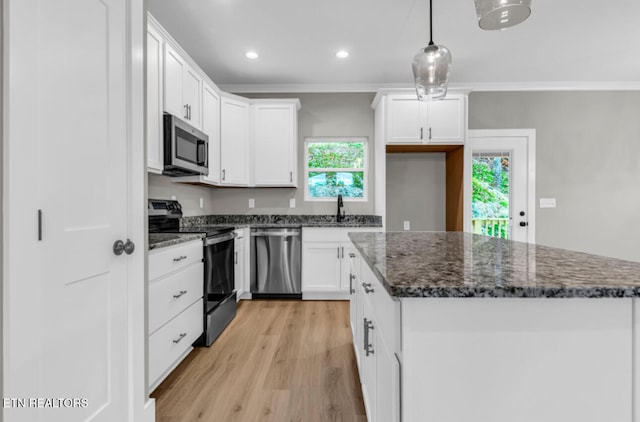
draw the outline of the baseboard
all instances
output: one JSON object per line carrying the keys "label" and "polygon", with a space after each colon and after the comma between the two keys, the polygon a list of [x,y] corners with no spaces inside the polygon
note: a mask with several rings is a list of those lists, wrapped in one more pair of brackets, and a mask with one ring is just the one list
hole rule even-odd
{"label": "baseboard", "polygon": [[348,292],[302,292],[302,300],[349,300],[350,298]]}
{"label": "baseboard", "polygon": [[155,422],[156,418],[155,417],[155,399],[153,398],[149,398],[145,404],[144,406],[143,421],[146,422]]}

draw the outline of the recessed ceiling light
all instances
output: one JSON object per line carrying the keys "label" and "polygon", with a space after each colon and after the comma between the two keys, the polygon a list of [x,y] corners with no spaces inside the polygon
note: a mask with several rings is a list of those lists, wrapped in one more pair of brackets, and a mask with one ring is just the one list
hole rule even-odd
{"label": "recessed ceiling light", "polygon": [[343,59],[348,57],[349,56],[349,52],[345,50],[341,50],[336,53],[336,57],[339,58]]}
{"label": "recessed ceiling light", "polygon": [[256,59],[260,56],[254,51],[248,51],[245,55],[247,58],[252,59]]}

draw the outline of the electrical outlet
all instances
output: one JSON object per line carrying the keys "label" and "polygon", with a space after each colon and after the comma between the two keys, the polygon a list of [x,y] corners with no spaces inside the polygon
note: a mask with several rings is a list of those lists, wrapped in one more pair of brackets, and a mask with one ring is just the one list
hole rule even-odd
{"label": "electrical outlet", "polygon": [[174,195],[173,195],[170,197],[172,198],[170,199],[175,201],[176,200],[176,196]]}
{"label": "electrical outlet", "polygon": [[405,221],[404,220],[403,225],[404,230],[410,230],[410,221]]}
{"label": "electrical outlet", "polygon": [[540,208],[555,208],[556,206],[556,199],[554,198],[540,198],[539,204]]}
{"label": "electrical outlet", "polygon": [[255,200],[254,198],[251,198],[248,200],[248,204],[249,208],[255,208]]}
{"label": "electrical outlet", "polygon": [[200,208],[204,208],[204,199],[201,197],[199,200]]}
{"label": "electrical outlet", "polygon": [[290,198],[289,201],[289,208],[294,208],[296,207],[296,203],[295,198]]}

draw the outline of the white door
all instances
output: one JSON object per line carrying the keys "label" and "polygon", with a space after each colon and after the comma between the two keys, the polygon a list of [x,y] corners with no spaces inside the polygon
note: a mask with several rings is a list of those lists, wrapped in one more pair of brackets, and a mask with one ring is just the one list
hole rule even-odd
{"label": "white door", "polygon": [[255,160],[254,169],[254,180],[256,186],[295,186],[294,180],[295,172],[294,164],[297,139],[295,120],[296,109],[294,105],[272,104],[257,104],[252,106],[253,118],[253,148]]}
{"label": "white door", "polygon": [[336,242],[303,242],[303,249],[302,253],[303,267],[302,288],[303,292],[316,291],[340,292],[341,265],[340,267],[341,244]]}
{"label": "white door", "polygon": [[164,109],[166,112],[186,120],[188,116],[187,110],[183,101],[183,75],[185,65],[182,58],[166,42],[164,45],[165,50],[164,57]]}
{"label": "white door", "polygon": [[388,133],[386,143],[396,143],[403,144],[422,143],[424,139],[424,135],[423,125],[426,113],[426,107],[423,102],[419,101],[416,95],[388,95]]}
{"label": "white door", "polygon": [[465,231],[524,242],[535,243],[535,132],[531,130],[511,130],[489,131],[470,131],[465,150],[465,198],[470,198],[465,201]]}
{"label": "white door", "polygon": [[220,183],[220,95],[212,88],[205,83],[203,90],[203,132],[208,135],[208,166],[209,172],[205,179],[216,184]]}
{"label": "white door", "polygon": [[249,175],[248,171],[249,157],[249,103],[242,101],[223,97],[221,103],[221,184],[226,185],[245,186],[249,186]]}
{"label": "white door", "polygon": [[185,64],[183,71],[183,102],[188,108],[187,113],[190,124],[199,129],[202,129],[201,111],[202,79],[195,71]]}
{"label": "white door", "polygon": [[[135,354],[129,343],[127,275],[129,258],[126,254],[115,256],[111,247],[117,239],[127,240],[129,207],[127,177],[128,116],[132,113],[128,97],[128,70],[131,66],[128,33],[128,2],[121,0],[16,0],[5,3],[6,20],[5,81],[6,118],[5,159],[5,229],[4,316],[4,397],[27,398],[27,408],[16,406],[3,409],[5,421],[129,421],[128,407],[132,394],[130,373],[129,356]],[[30,399],[56,398],[48,406]],[[144,31],[140,21],[139,30],[140,48]],[[144,244],[140,244],[134,254],[143,253]],[[140,148],[139,171],[143,162]],[[38,225],[39,209],[42,224]]]}

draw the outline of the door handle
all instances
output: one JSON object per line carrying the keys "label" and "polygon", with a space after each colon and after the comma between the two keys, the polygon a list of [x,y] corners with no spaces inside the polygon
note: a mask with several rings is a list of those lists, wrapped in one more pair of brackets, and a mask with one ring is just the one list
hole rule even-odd
{"label": "door handle", "polygon": [[420,131],[420,140],[423,140],[423,129],[421,126]]}
{"label": "door handle", "polygon": [[127,254],[128,255],[130,255],[134,252],[135,248],[135,244],[129,239],[127,239],[126,243],[121,240],[118,240],[114,242],[112,249],[115,255],[118,256],[122,254],[123,252]]}
{"label": "door handle", "polygon": [[528,225],[528,222],[521,221],[519,224],[519,226],[524,227]]}
{"label": "door handle", "polygon": [[187,293],[187,290],[181,290],[178,295],[173,295],[173,298],[177,299],[181,297],[182,296]]}
{"label": "door handle", "polygon": [[184,118],[187,119],[189,119],[188,106],[188,104],[186,104],[184,105],[185,111]]}
{"label": "door handle", "polygon": [[174,263],[175,262],[179,262],[187,258],[187,256],[179,256],[181,257],[173,258]]}
{"label": "door handle", "polygon": [[341,258],[344,259],[344,247],[341,247]]}
{"label": "door handle", "polygon": [[432,138],[432,129],[433,128],[429,127],[428,134],[428,139],[431,140]]}
{"label": "door handle", "polygon": [[188,333],[181,333],[178,338],[173,340],[173,343],[176,344],[180,342],[187,334]]}
{"label": "door handle", "polygon": [[222,171],[222,180],[224,181],[226,177],[226,171],[224,168]]}
{"label": "door handle", "polygon": [[369,341],[369,330],[373,330],[374,328],[372,321],[367,319],[368,318],[364,318],[364,327],[365,331],[364,340],[364,348],[367,358],[370,354],[374,354],[373,346]]}

